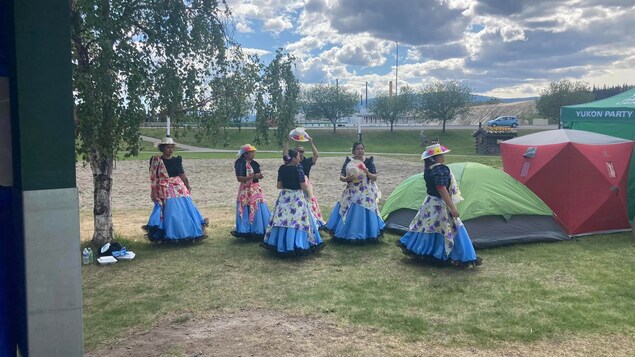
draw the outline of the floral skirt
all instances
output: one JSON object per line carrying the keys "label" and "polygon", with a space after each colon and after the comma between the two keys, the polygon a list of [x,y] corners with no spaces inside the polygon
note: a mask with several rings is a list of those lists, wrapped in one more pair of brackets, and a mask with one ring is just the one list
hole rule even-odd
{"label": "floral skirt", "polygon": [[305,230],[287,227],[271,227],[271,229],[261,245],[265,248],[275,252],[280,256],[291,256],[306,255],[317,252],[322,249],[325,245],[319,233],[315,218],[311,215],[311,227],[315,233],[315,239],[312,243],[309,239],[309,235]]}
{"label": "floral skirt", "polygon": [[326,227],[331,233],[333,239],[340,242],[355,243],[376,242],[381,236],[386,225],[382,219],[374,212],[354,203],[350,206],[347,212],[345,222],[340,215],[340,204],[338,202],[332,211],[328,221]]}
{"label": "floral skirt", "polygon": [[168,198],[163,205],[156,203],[155,204],[147,225],[143,227],[146,230],[148,239],[152,242],[167,241],[179,242],[182,241],[196,241],[206,238],[205,229],[207,223],[189,196]]}
{"label": "floral skirt", "polygon": [[402,248],[404,254],[408,255],[427,263],[439,265],[451,265],[461,267],[466,267],[480,265],[481,261],[477,256],[467,231],[464,225],[460,225],[457,229],[456,236],[454,237],[452,249],[447,256],[445,246],[445,238],[441,233],[409,231],[397,242],[397,245]]}
{"label": "floral skirt", "polygon": [[250,213],[250,209],[249,205],[242,206],[243,212],[241,216],[240,212],[240,208],[237,203],[236,210],[236,225],[234,229],[231,233],[234,237],[241,238],[259,240],[263,239],[272,214],[265,202],[260,202],[252,222],[249,222]]}
{"label": "floral skirt", "polygon": [[320,235],[316,219],[312,212],[311,206],[307,198],[301,190],[293,190],[283,189],[278,197],[271,221],[261,245],[281,256],[306,255],[319,251],[325,246]]}

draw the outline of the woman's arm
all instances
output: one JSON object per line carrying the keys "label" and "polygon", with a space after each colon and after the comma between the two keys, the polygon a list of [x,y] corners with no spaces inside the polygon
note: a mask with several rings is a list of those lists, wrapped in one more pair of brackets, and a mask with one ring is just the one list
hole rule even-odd
{"label": "woman's arm", "polygon": [[191,190],[187,176],[186,177],[185,173],[183,173],[178,176],[181,178],[185,185],[188,190],[188,191],[192,191]]}
{"label": "woman's arm", "polygon": [[278,189],[282,189],[284,188],[283,185],[282,181],[277,181],[277,187]]}
{"label": "woman's arm", "polygon": [[374,158],[371,156],[369,159],[365,160],[365,167],[364,171],[369,179],[372,181],[376,181],[377,179],[377,175],[376,168],[374,162]]}
{"label": "woman's arm", "polygon": [[308,186],[305,182],[301,182],[300,185],[302,190],[308,195]]}
{"label": "woman's arm", "polygon": [[308,139],[312,149],[312,162],[314,165],[317,161],[319,157],[319,153],[316,147],[313,142],[313,140],[314,139],[310,138]]}
{"label": "woman's arm", "polygon": [[450,195],[445,186],[437,186],[437,189],[441,196],[441,197],[446,205],[450,210],[452,217],[457,218],[459,217],[459,213],[451,199]]}
{"label": "woman's arm", "polygon": [[354,175],[350,174],[352,175],[344,176],[340,176],[340,181],[343,182],[348,182],[346,183],[353,181],[355,179]]}
{"label": "woman's arm", "polygon": [[374,174],[369,171],[367,167],[364,171],[369,179],[372,181],[376,181],[377,179],[377,174]]}
{"label": "woman's arm", "polygon": [[288,152],[290,142],[291,138],[288,134],[287,136],[287,139],[283,144],[282,152],[283,156],[287,154]]}
{"label": "woman's arm", "polygon": [[257,179],[261,179],[264,177],[261,171],[261,168],[259,163],[254,160],[252,160],[252,167],[254,171],[253,178]]}
{"label": "woman's arm", "polygon": [[250,181],[254,178],[254,175],[250,175],[252,176],[237,176],[237,181],[242,183]]}

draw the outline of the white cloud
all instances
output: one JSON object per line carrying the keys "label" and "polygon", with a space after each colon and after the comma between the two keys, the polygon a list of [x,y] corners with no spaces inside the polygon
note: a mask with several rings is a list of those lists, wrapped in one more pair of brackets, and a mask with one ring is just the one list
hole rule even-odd
{"label": "white cloud", "polygon": [[254,54],[260,57],[271,54],[273,52],[266,50],[254,48],[242,48],[243,52],[248,55]]}
{"label": "white cloud", "polygon": [[550,82],[566,77],[575,80],[610,81],[602,84],[615,85],[635,78],[635,36],[629,31],[635,6],[631,0],[390,0],[227,0],[235,15],[236,27],[239,32],[272,33],[272,43],[263,43],[262,49],[271,49],[283,42],[285,48],[298,58],[297,69],[300,80],[310,84],[338,79],[345,86],[358,87],[368,81],[371,88],[385,88],[389,80],[394,80],[394,44],[399,40],[400,52],[399,81],[416,85],[435,79],[458,79],[470,83],[477,93],[491,93],[504,98],[504,93],[535,95]]}
{"label": "white cloud", "polygon": [[243,21],[238,21],[240,22],[236,23],[236,29],[238,32],[245,33],[252,33],[254,32],[247,22]]}
{"label": "white cloud", "polygon": [[264,30],[271,31],[275,33],[279,33],[284,31],[293,27],[293,25],[290,20],[284,17],[279,16],[274,18],[267,19],[264,23],[263,28]]}

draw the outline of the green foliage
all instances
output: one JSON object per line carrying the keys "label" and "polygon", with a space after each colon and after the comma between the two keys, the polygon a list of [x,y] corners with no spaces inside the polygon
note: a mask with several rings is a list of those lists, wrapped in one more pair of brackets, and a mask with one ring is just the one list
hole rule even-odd
{"label": "green foliage", "polygon": [[286,139],[288,132],[295,127],[295,116],[299,110],[300,85],[293,72],[295,64],[295,57],[278,48],[275,59],[269,65],[264,68],[264,72],[261,78],[259,90],[256,101],[256,134],[254,141],[258,144],[269,142],[269,134],[268,130],[270,126],[276,126],[277,128],[275,135],[278,147],[282,147],[283,143]]}
{"label": "green foliage", "polygon": [[91,160],[87,155],[97,152],[101,157],[114,158],[119,149],[125,149],[134,155],[137,150],[139,124],[148,116],[170,117],[176,121],[185,113],[185,108],[198,107],[206,96],[204,83],[212,68],[222,67],[225,61],[225,26],[223,22],[226,13],[216,1],[135,2],[80,0],[72,2],[72,30],[73,76],[77,133],[81,144],[78,149],[85,159]]}
{"label": "green foliage", "polygon": [[599,100],[608,98],[615,95],[619,94],[628,90],[635,87],[634,85],[629,85],[625,83],[621,85],[607,86],[605,85],[601,87],[600,86],[596,87],[594,84],[591,90],[594,96],[594,100]]}
{"label": "green foliage", "polygon": [[540,97],[537,102],[537,107],[539,114],[543,117],[548,119],[551,124],[556,124],[560,122],[560,110],[562,106],[586,103],[594,100],[594,96],[588,83],[584,82],[574,82],[567,80],[562,80],[549,83],[549,87],[540,91]]}
{"label": "green foliage", "polygon": [[193,111],[203,110],[214,103],[215,94],[208,86],[210,78],[223,74],[223,69],[227,66],[226,47],[230,43],[225,31],[225,22],[229,14],[224,4],[214,0],[158,1],[75,0],[71,2],[71,33],[74,105],[77,151],[82,158],[90,163],[94,179],[94,207],[95,224],[93,244],[98,246],[113,239],[110,199],[112,186],[112,171],[118,152],[125,149],[127,156],[139,152],[139,124],[148,117],[169,118],[177,123]]}
{"label": "green foliage", "polygon": [[422,89],[419,107],[420,112],[424,118],[442,121],[443,127],[445,133],[446,122],[453,119],[458,116],[467,114],[472,100],[471,88],[467,85],[454,80],[446,82],[434,81]]}
{"label": "green foliage", "polygon": [[390,96],[384,92],[380,92],[374,99],[369,108],[372,113],[383,120],[390,123],[391,127],[391,131],[393,131],[393,126],[401,118],[414,115],[414,111],[416,107],[417,95],[411,87],[407,86],[402,86],[400,95]]}
{"label": "green foliage", "polygon": [[336,85],[320,83],[304,90],[302,96],[302,106],[306,119],[327,119],[333,124],[333,134],[336,130],[337,120],[341,117],[345,117],[350,116],[357,111],[358,98],[356,94]]}
{"label": "green foliage", "polygon": [[218,68],[215,77],[209,82],[209,92],[214,94],[214,100],[209,101],[204,107],[192,113],[189,123],[196,124],[195,138],[200,139],[204,136],[222,143],[227,143],[226,129],[229,124],[233,124],[241,130],[242,119],[247,116],[252,107],[251,98],[256,89],[261,67],[257,56],[245,56],[239,46],[230,48],[231,54],[223,67]]}

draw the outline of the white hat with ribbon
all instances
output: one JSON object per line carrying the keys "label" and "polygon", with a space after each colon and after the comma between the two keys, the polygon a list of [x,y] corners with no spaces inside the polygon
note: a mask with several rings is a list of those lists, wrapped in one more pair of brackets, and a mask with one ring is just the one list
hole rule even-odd
{"label": "white hat with ribbon", "polygon": [[438,155],[447,153],[451,151],[449,149],[442,145],[437,143],[426,147],[425,151],[422,153],[421,160],[424,160],[431,157]]}

